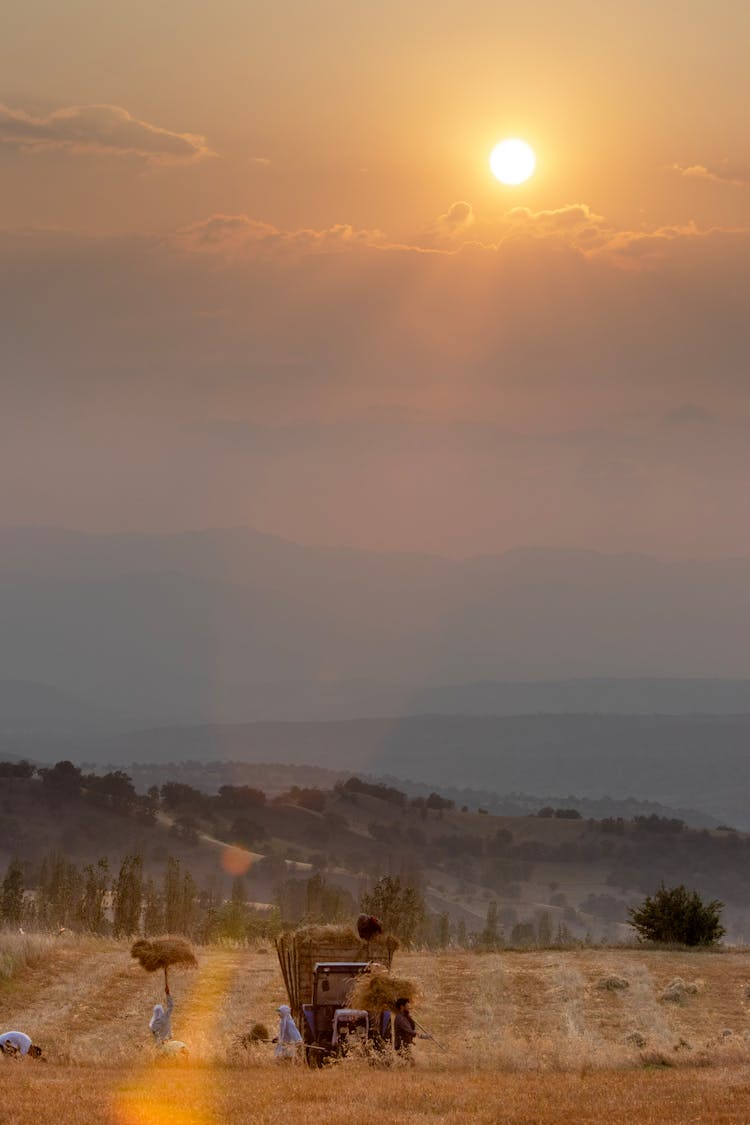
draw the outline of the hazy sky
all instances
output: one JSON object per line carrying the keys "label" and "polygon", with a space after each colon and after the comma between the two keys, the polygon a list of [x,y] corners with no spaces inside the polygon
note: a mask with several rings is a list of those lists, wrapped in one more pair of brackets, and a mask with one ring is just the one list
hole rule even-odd
{"label": "hazy sky", "polygon": [[[750,552],[747,494],[750,481],[750,134],[747,129],[749,8],[737,2],[568,4],[289,2],[261,5],[242,0],[103,3],[89,0],[5,0],[0,53],[0,336],[3,346],[0,427],[0,521],[101,529],[182,528],[241,523],[304,540],[468,554],[530,542],[694,555]],[[486,161],[494,142],[507,135],[524,137],[537,150],[538,172],[527,184],[508,189],[492,178]]]}

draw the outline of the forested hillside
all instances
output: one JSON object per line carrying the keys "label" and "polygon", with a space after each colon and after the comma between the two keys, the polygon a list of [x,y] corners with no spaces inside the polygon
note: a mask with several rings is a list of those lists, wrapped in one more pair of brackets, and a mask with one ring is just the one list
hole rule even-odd
{"label": "forested hillside", "polygon": [[586,819],[573,807],[542,807],[534,816],[494,816],[484,810],[473,811],[442,795],[410,796],[394,786],[349,777],[330,788],[297,785],[271,796],[254,786],[223,784],[211,795],[181,781],[165,781],[138,794],[127,773],[87,774],[69,762],[41,769],[10,763],[0,766],[0,870],[5,870],[2,912],[10,925],[136,931],[149,915],[158,931],[171,896],[180,893],[180,927],[199,939],[256,931],[313,917],[325,921],[350,916],[369,895],[382,913],[410,897],[408,927],[405,913],[398,922],[407,941],[487,946],[627,938],[627,908],[660,883],[686,883],[707,897],[724,900],[730,939],[742,938],[748,921],[750,838],[728,827],[713,830],[689,828],[680,818],[650,814]]}

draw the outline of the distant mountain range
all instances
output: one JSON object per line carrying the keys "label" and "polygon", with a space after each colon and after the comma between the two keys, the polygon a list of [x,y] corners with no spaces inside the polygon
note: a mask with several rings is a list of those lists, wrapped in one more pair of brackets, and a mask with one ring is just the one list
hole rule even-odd
{"label": "distant mountain range", "polygon": [[[55,714],[51,694],[68,729],[95,726],[114,730],[147,723],[194,723],[451,713],[504,715],[536,712],[667,713],[750,711],[750,559],[666,563],[642,556],[536,548],[465,560],[302,546],[249,530],[218,530],[170,535],[92,535],[54,529],[0,529],[0,679],[28,686],[0,688],[0,731],[17,732],[23,712]],[[38,711],[30,701],[36,689],[40,698]]]}

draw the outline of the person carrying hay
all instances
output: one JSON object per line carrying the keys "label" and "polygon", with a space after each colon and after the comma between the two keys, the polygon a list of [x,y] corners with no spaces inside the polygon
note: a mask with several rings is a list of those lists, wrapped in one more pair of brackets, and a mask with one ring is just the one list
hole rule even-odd
{"label": "person carrying hay", "polygon": [[171,1017],[174,1006],[174,1002],[168,986],[165,989],[165,1004],[156,1004],[153,1009],[153,1013],[149,1023],[149,1028],[157,1045],[161,1045],[172,1039]]}
{"label": "person carrying hay", "polygon": [[187,1054],[186,1044],[172,1038],[171,1019],[174,1003],[170,993],[168,971],[172,967],[194,968],[197,964],[196,957],[189,943],[185,939],[168,935],[160,938],[136,940],[131,948],[131,955],[148,973],[163,970],[165,983],[165,1004],[155,1004],[149,1024],[149,1028],[157,1046],[164,1055]]}

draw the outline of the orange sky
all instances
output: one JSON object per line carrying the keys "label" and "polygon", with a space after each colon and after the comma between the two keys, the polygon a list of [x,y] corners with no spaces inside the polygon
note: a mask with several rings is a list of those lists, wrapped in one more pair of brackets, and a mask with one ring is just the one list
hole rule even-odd
{"label": "orange sky", "polygon": [[[0,470],[17,485],[0,500],[0,520],[101,528],[178,527],[247,523],[296,538],[462,554],[542,541],[690,555],[750,551],[743,510],[750,471],[747,375],[750,275],[750,138],[746,127],[749,9],[738,3],[529,4],[510,11],[495,3],[249,3],[239,0],[110,6],[87,0],[8,0],[0,49],[0,329],[5,345]],[[488,172],[488,150],[505,135],[521,135],[537,149],[538,172],[525,186],[502,188]]]}

